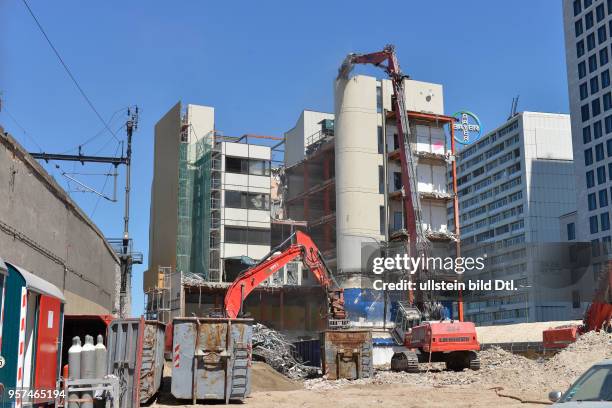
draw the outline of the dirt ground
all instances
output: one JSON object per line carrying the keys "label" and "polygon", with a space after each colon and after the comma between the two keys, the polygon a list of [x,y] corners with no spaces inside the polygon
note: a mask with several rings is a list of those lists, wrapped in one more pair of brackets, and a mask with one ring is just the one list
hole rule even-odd
{"label": "dirt ground", "polygon": [[[473,384],[452,386],[425,386],[409,385],[404,383],[392,384],[371,383],[354,385],[343,385],[336,388],[314,389],[305,389],[303,382],[293,381],[283,376],[266,364],[255,361],[252,368],[252,394],[245,401],[231,404],[236,407],[255,408],[320,408],[332,403],[334,408],[347,408],[380,406],[385,408],[436,407],[451,407],[455,408],[470,407],[534,407],[543,405],[524,403],[511,398],[498,396],[495,390]],[[168,377],[162,394],[152,406],[153,408],[192,407],[185,401],[178,401],[169,396]],[[200,405],[220,405],[218,401],[200,401]],[[508,391],[507,394],[516,394],[516,391]],[[499,391],[503,394],[507,391]]]}
{"label": "dirt ground", "polygon": [[[548,392],[554,390],[564,390],[593,363],[612,357],[612,335],[592,332],[580,337],[578,341],[556,355],[545,358],[530,359],[498,349],[490,349],[480,352],[481,367],[479,371],[465,370],[461,372],[446,371],[442,365],[434,363],[427,370],[416,373],[397,373],[386,370],[376,370],[372,377],[355,380],[340,380],[330,381],[322,378],[294,381],[284,376],[263,362],[254,362],[251,371],[252,395],[242,403],[232,404],[249,408],[283,408],[287,407],[314,408],[329,406],[334,408],[379,406],[384,408],[433,407],[533,407],[546,405]],[[166,376],[162,391],[153,407],[169,407],[188,406],[186,401],[176,401],[170,394],[170,366],[164,370]],[[208,404],[220,404],[216,402],[202,402]]]}
{"label": "dirt ground", "polygon": [[525,404],[510,398],[498,397],[495,391],[472,386],[434,388],[413,386],[402,384],[378,385],[369,384],[358,386],[350,386],[340,389],[327,390],[323,391],[301,390],[281,392],[254,392],[245,402],[245,406],[249,408],[292,408],[296,407],[305,408],[319,408],[328,405],[335,408],[374,407],[378,406],[387,408],[434,407],[451,407],[455,408],[466,407],[542,407],[538,404]]}

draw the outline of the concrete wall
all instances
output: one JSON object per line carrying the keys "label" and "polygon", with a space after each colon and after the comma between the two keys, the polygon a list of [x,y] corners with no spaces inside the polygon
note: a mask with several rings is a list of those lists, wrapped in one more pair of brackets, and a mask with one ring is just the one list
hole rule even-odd
{"label": "concrete wall", "polygon": [[181,121],[181,106],[180,101],[165,114],[155,126],[154,168],[151,192],[150,225],[149,230],[149,253],[148,270],[144,273],[143,286],[145,290],[154,287],[157,283],[157,275],[159,266],[176,268],[176,245],[178,222],[177,216],[178,200],[178,188],[179,152]]}
{"label": "concrete wall", "polygon": [[295,126],[285,133],[285,166],[289,167],[304,159],[305,155],[305,150],[308,138],[321,130],[320,122],[325,119],[334,119],[334,114],[307,110],[303,110]]}
{"label": "concrete wall", "polygon": [[382,117],[377,111],[377,98],[376,94],[377,82],[375,78],[361,75],[357,75],[347,80],[337,80],[335,92],[335,154],[337,237],[338,272],[352,272],[359,271],[361,266],[361,244],[384,239],[380,231],[380,206],[385,206],[384,196],[379,190],[379,166],[383,166],[383,157],[378,152],[378,143],[377,138],[378,126],[382,125]]}
{"label": "concrete wall", "polygon": [[65,312],[69,314],[105,314],[118,312],[120,272],[119,261],[99,230],[46,171],[11,137],[0,127],[0,218],[0,256],[6,260],[21,266],[62,289],[67,300]]}

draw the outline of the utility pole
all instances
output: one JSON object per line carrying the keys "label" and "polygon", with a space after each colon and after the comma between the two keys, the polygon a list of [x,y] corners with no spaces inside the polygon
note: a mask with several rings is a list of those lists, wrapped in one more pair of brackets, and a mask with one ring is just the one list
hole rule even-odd
{"label": "utility pole", "polygon": [[128,119],[126,122],[127,146],[126,155],[126,172],[125,191],[124,214],[124,229],[122,241],[121,266],[120,314],[123,316],[127,310],[130,287],[132,266],[133,260],[131,248],[131,241],[129,237],[129,225],[131,169],[132,141],[133,132],[138,128],[138,119],[139,111],[137,105],[133,110],[128,107]]}
{"label": "utility pole", "polygon": [[[133,244],[129,236],[129,216],[131,181],[131,171],[132,141],[133,133],[138,127],[139,110],[137,106],[127,110],[128,119],[126,121],[127,149],[120,157],[94,156],[83,155],[80,146],[78,155],[72,155],[48,153],[29,153],[33,158],[43,160],[47,162],[52,161],[68,161],[79,162],[84,165],[86,163],[107,163],[112,164],[116,168],[120,165],[126,165],[125,197],[123,223],[123,237],[119,239],[115,238],[107,238],[107,240],[120,260],[120,280],[119,307],[118,314],[122,317],[126,317],[129,312],[129,296],[132,267],[133,264],[142,264],[143,260],[142,253],[132,251]],[[102,196],[102,194],[90,188],[86,188],[90,191]],[[76,180],[73,180],[86,187],[88,187]]]}

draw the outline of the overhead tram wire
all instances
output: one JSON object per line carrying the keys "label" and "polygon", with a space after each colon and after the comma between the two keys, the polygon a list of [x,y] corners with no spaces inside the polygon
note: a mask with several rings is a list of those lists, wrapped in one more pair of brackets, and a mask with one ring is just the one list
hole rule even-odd
{"label": "overhead tram wire", "polygon": [[119,142],[119,140],[115,133],[114,134],[107,123],[102,117],[99,112],[95,107],[92,102],[78,82],[52,42],[36,16],[33,12],[26,0],[21,0],[34,20],[36,24],[55,54],[65,70],[89,106],[100,120],[111,135]]}
{"label": "overhead tram wire", "polygon": [[[101,192],[104,193],[107,184],[113,168],[113,165],[111,164],[108,171],[106,176],[102,187]],[[90,215],[90,218],[94,218],[93,217],[97,210],[99,204],[102,198],[103,197],[99,196]],[[114,157],[117,157],[117,154],[122,143],[120,142],[119,141],[115,150]]]}

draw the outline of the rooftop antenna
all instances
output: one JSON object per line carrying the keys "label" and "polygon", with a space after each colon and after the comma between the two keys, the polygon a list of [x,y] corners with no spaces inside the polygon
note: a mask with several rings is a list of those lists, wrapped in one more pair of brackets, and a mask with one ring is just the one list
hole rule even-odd
{"label": "rooftop antenna", "polygon": [[512,99],[511,110],[508,120],[512,119],[513,117],[517,115],[517,111],[519,96],[521,95],[517,95],[516,97]]}

